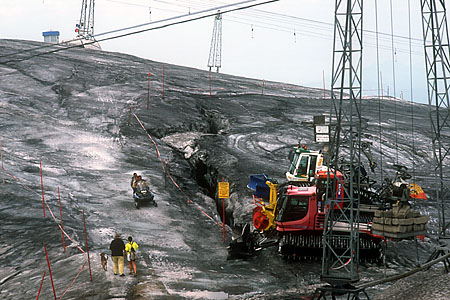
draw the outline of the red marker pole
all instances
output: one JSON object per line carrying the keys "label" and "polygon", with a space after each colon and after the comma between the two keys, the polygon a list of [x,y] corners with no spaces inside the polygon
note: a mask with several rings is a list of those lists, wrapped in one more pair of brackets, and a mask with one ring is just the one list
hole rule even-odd
{"label": "red marker pole", "polygon": [[46,246],[44,243],[44,247],[47,261],[48,265],[49,272],[51,280],[54,296],[55,300],[57,299],[56,296],[55,288],[54,285],[52,275],[50,264],[47,251]]}
{"label": "red marker pole", "polygon": [[163,63],[163,92],[162,97],[164,100],[165,96],[164,94],[165,88],[165,66]]}
{"label": "red marker pole", "polygon": [[264,90],[265,82],[263,78],[262,85],[262,96],[264,94]]}
{"label": "red marker pole", "polygon": [[209,86],[210,98],[212,98],[212,91],[211,76],[211,68],[209,71]]}
{"label": "red marker pole", "polygon": [[[63,230],[63,225],[62,212],[60,196],[60,190],[58,185],[58,195],[60,210],[61,227]],[[64,253],[66,252],[65,243],[64,233],[62,230],[61,234],[62,232],[62,239],[63,243]]]}
{"label": "red marker pole", "polygon": [[147,110],[149,110],[149,98],[150,82],[150,78],[151,74],[149,71],[148,76],[148,88],[147,103]]}
{"label": "red marker pole", "polygon": [[[225,198],[223,198],[223,241],[225,244]],[[223,182],[225,181],[223,177]]]}
{"label": "red marker pole", "polygon": [[0,148],[1,164],[2,172],[3,184],[5,184],[5,179],[4,170],[3,159],[2,150],[1,137],[0,140]]}
{"label": "red marker pole", "polygon": [[223,241],[225,244],[225,198],[223,198]]}
{"label": "red marker pole", "polygon": [[45,276],[45,272],[44,270],[40,285],[36,300],[40,299],[39,298],[39,297],[42,287]]}
{"label": "red marker pole", "polygon": [[167,186],[167,182],[168,164],[167,159],[165,159],[164,172],[164,185],[166,189]]}
{"label": "red marker pole", "polygon": [[90,275],[90,280],[93,281],[92,276],[90,260],[90,258],[88,246],[87,234],[86,227],[85,219],[84,208],[83,210],[83,219],[85,235],[86,242],[86,246],[88,258],[88,262]]}
{"label": "red marker pole", "polygon": [[44,196],[43,181],[42,168],[42,164],[40,160],[40,168],[41,184],[42,195],[43,211],[43,215],[45,218],[45,203]]}
{"label": "red marker pole", "polygon": [[325,85],[325,74],[323,69],[323,86],[324,94],[323,98],[324,100],[326,96]]}

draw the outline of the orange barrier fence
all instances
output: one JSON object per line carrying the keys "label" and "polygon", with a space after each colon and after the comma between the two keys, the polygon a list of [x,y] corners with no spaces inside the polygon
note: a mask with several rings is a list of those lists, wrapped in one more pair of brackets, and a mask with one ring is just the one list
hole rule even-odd
{"label": "orange barrier fence", "polygon": [[39,298],[39,297],[42,287],[44,281],[45,275],[46,272],[44,270],[40,285],[37,296],[36,300],[40,299]]}
{"label": "orange barrier fence", "polygon": [[46,247],[46,244],[44,244],[45,253],[47,261],[49,272],[50,277],[53,290],[53,292],[55,300],[56,300],[56,293],[54,285],[53,280],[50,264],[50,263]]}
{"label": "orange barrier fence", "polygon": [[79,275],[85,266],[86,264],[86,262],[85,262],[80,269],[75,277],[71,282],[69,285],[64,291],[58,300],[62,299],[62,298],[65,294],[67,291],[72,285]]}
{"label": "orange barrier fence", "polygon": [[[46,205],[50,213],[51,217],[58,226],[62,233],[63,241],[64,253],[65,249],[64,234],[82,253],[87,254],[79,245],[79,243],[72,239],[64,230],[62,226],[62,213],[60,197],[60,191],[58,186],[58,196],[60,211],[61,222],[59,223],[50,207],[48,203],[44,198],[43,185],[42,164],[40,161],[40,167],[41,185],[43,204]],[[10,173],[8,170],[6,170],[3,164],[3,156],[2,158],[2,172],[8,175],[24,188],[34,193],[39,196],[41,196],[39,193],[30,188],[19,180],[19,178]],[[50,266],[50,263],[47,251],[46,245],[44,243],[44,248],[48,266],[51,281],[55,300],[57,299]],[[86,264],[88,262],[85,262],[78,273],[66,289],[59,299],[61,299],[66,292],[72,285]],[[39,288],[36,300],[38,300],[41,292],[42,287],[46,272],[44,271]],[[87,246],[87,237],[86,228],[85,226],[86,242],[86,248]],[[83,221],[85,225],[84,216],[84,210],[83,212]],[[88,255],[88,261],[90,267],[90,259]],[[90,269],[91,280],[92,282],[92,275]],[[45,206],[44,207],[44,218],[45,216]]]}

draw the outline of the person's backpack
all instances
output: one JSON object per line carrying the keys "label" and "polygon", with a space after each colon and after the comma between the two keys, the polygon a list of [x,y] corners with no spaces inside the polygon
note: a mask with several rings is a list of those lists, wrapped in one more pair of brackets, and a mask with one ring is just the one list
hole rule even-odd
{"label": "person's backpack", "polygon": [[132,260],[136,260],[136,252],[133,246],[133,243],[131,243],[130,258]]}

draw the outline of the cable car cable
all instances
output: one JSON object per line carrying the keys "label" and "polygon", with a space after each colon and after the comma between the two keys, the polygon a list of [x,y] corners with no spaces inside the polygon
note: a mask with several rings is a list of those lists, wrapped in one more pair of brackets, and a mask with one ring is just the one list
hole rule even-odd
{"label": "cable car cable", "polygon": [[379,52],[379,48],[378,37],[379,39],[378,30],[378,0],[375,0],[375,13],[376,35],[376,42],[377,64],[377,68],[378,90],[378,116],[379,122],[378,127],[379,131],[380,155],[380,181],[382,184],[383,180],[383,151],[382,146],[383,142],[382,137],[381,114],[381,107],[380,86],[380,71]]}
{"label": "cable car cable", "polygon": [[390,21],[391,31],[391,42],[392,50],[391,48],[392,60],[392,66],[393,84],[393,88],[394,108],[394,112],[395,134],[395,140],[396,160],[396,164],[398,164],[399,157],[398,152],[398,134],[397,113],[396,92],[396,88],[395,67],[395,51],[393,33],[394,28],[393,21],[393,13],[392,0],[390,0],[390,17],[391,23]]}
{"label": "cable car cable", "polygon": [[[172,23],[162,25],[155,27],[143,29],[127,33],[88,42],[84,43],[87,45],[99,42],[115,39],[136,34],[153,30],[169,27],[174,25],[181,24],[193,21],[198,20],[217,15],[216,11],[203,15],[197,17],[179,21]],[[17,62],[27,60],[35,57],[53,53],[73,48],[81,47],[83,45],[73,45],[53,50],[36,54],[25,58],[5,61],[0,63],[1,64],[6,64],[12,62]],[[248,5],[227,10],[221,13],[227,13],[229,12],[241,10],[260,5],[280,1],[278,0],[268,0],[261,3],[248,4]],[[109,33],[116,32],[145,25],[143,24],[134,26],[110,31]],[[237,3],[239,4],[251,2],[255,2],[253,0]],[[180,18],[187,15],[179,16],[177,17]],[[175,19],[173,18],[169,18],[168,20]],[[106,33],[102,33],[102,35],[108,34]],[[203,13],[207,11],[202,11]]]}

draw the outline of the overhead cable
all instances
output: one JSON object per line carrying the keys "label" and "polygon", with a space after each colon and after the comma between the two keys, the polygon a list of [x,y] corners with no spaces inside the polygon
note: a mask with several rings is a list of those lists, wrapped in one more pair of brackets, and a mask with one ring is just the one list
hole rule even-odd
{"label": "overhead cable", "polygon": [[[188,19],[170,23],[162,25],[155,27],[143,29],[118,35],[92,41],[85,42],[84,45],[88,45],[95,43],[119,38],[136,34],[158,29],[169,27],[174,25],[181,24],[189,22],[206,18],[217,14],[218,7],[209,10],[205,10],[201,12],[197,12],[193,14],[197,15],[201,13],[207,13],[207,14]],[[57,45],[60,47],[54,50],[35,54],[24,58],[14,59],[9,60],[0,62],[0,64],[6,64],[6,63],[23,61],[47,54],[55,53],[61,51],[69,49],[82,47],[83,45],[79,45],[65,46]],[[248,0],[250,1],[239,2],[234,5],[239,5],[245,3],[250,3],[247,5],[235,8],[227,9],[220,13],[227,13],[231,12],[245,9],[265,4],[280,1],[278,0],[267,0],[259,3],[255,3],[251,4],[250,2],[254,2],[257,0]],[[175,17],[169,18],[164,20],[156,21],[157,23],[161,23],[163,21],[169,21],[189,16],[190,17],[192,15],[182,15]],[[131,27],[110,31],[109,33],[121,31],[130,29]],[[35,49],[27,49],[21,52],[15,54],[20,54],[26,51],[31,51]],[[139,25],[133,26],[133,28],[141,26],[144,26],[144,24]],[[156,22],[150,22],[145,24],[151,24]],[[99,35],[104,35],[108,33],[103,33]],[[6,56],[11,56],[9,55],[3,55]],[[232,6],[228,5],[227,7]]]}

